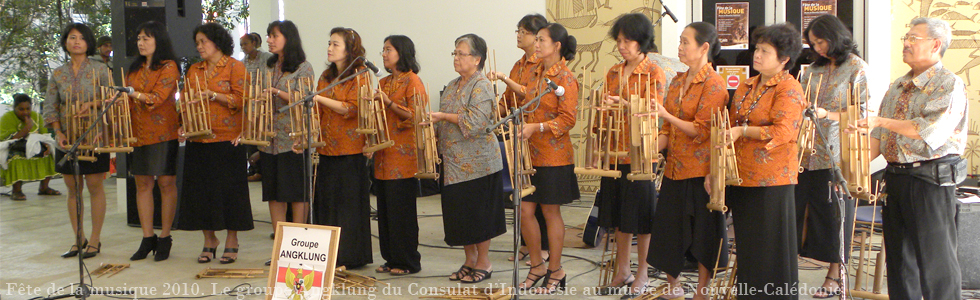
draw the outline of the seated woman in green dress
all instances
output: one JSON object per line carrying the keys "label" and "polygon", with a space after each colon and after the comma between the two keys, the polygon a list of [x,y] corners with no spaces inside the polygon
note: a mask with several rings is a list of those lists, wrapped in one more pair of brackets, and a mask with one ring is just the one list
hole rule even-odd
{"label": "seated woman in green dress", "polygon": [[40,195],[61,195],[59,191],[50,188],[48,184],[52,176],[57,174],[54,169],[54,159],[51,155],[50,144],[54,142],[46,128],[42,127],[38,113],[32,110],[32,99],[24,94],[15,94],[13,109],[0,117],[0,138],[4,139],[0,147],[0,152],[6,152],[0,164],[0,176],[3,186],[14,185],[11,194],[11,200],[27,200],[22,190],[22,186],[25,181],[41,181],[38,193]]}

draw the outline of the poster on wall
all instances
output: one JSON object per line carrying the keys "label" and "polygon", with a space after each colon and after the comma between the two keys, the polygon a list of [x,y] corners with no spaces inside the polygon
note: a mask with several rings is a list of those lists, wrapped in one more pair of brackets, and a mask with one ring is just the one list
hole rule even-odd
{"label": "poster on wall", "polygon": [[749,2],[734,2],[732,3],[717,3],[715,9],[715,17],[719,40],[723,49],[748,49],[749,37]]}
{"label": "poster on wall", "polygon": [[267,294],[266,300],[313,300],[330,299],[333,288],[333,282],[340,231],[339,227],[324,226],[283,222],[279,222],[276,235],[268,285],[272,292]]}
{"label": "poster on wall", "polygon": [[811,21],[824,14],[837,15],[837,0],[801,0],[801,27],[800,29],[801,33],[808,27]]}
{"label": "poster on wall", "polygon": [[716,69],[717,73],[725,80],[727,88],[730,90],[735,90],[743,82],[748,79],[749,75],[749,66],[739,66],[717,66]]}

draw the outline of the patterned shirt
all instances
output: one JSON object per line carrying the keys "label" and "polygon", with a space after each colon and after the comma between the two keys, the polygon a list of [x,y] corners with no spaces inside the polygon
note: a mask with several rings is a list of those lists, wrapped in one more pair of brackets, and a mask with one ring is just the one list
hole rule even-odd
{"label": "patterned shirt", "polygon": [[436,123],[438,152],[443,156],[444,185],[448,185],[480,178],[497,172],[502,169],[501,155],[496,136],[485,131],[493,123],[492,108],[494,97],[490,81],[479,70],[465,82],[462,81],[462,77],[458,77],[449,82],[442,94],[440,101],[440,111],[452,114],[458,114],[458,124],[442,121]]}
{"label": "patterned shirt", "polygon": [[532,165],[544,167],[563,166],[574,164],[574,153],[570,136],[566,133],[574,127],[576,121],[579,86],[574,74],[567,66],[564,59],[544,71],[544,65],[540,63],[527,87],[527,97],[518,104],[523,106],[527,100],[533,99],[548,86],[543,78],[547,78],[565,89],[565,93],[559,97],[553,91],[546,94],[540,99],[539,106],[526,118],[526,123],[543,123],[546,130],[542,132],[535,132],[528,140],[531,155]]}
{"label": "patterned shirt", "polygon": [[951,154],[963,154],[967,140],[967,111],[968,106],[965,86],[962,79],[943,67],[942,62],[938,62],[928,70],[914,77],[911,71],[894,82],[887,91],[882,101],[879,116],[899,120],[911,120],[921,139],[912,139],[880,127],[873,129],[871,137],[881,140],[880,151],[888,163],[909,163],[934,159]]}
{"label": "patterned shirt", "polygon": [[782,71],[764,83],[760,83],[762,74],[750,78],[737,88],[729,108],[730,123],[733,127],[745,125],[760,127],[760,139],[742,137],[735,141],[735,150],[739,171],[739,175],[743,182],[740,186],[749,187],[774,186],[796,184],[798,172],[798,150],[797,140],[803,109],[803,95],[801,85],[786,71]]}
{"label": "patterned shirt", "polygon": [[242,130],[242,111],[244,88],[246,73],[245,65],[241,62],[228,56],[223,56],[209,74],[209,61],[202,61],[191,66],[185,76],[185,80],[193,90],[199,85],[203,89],[207,89],[229,98],[229,104],[225,105],[215,101],[206,101],[210,111],[211,127],[212,132],[216,137],[212,139],[197,139],[193,142],[207,143],[231,141],[238,137]]}
{"label": "patterned shirt", "polygon": [[[621,78],[626,65],[625,61],[613,66],[608,72],[606,76],[606,86],[608,94],[611,96],[634,95],[640,95],[645,98],[649,90],[652,97],[659,103],[664,99],[666,79],[663,70],[649,59],[643,59],[634,69],[624,83]],[[620,149],[630,149],[630,117],[626,116],[624,125],[620,135],[620,139],[617,143]],[[618,158],[618,164],[630,164],[630,159],[629,155]]]}
{"label": "patterned shirt", "polygon": [[178,138],[179,118],[176,108],[175,97],[178,88],[179,72],[176,62],[164,60],[164,65],[155,71],[146,65],[138,70],[127,75],[127,83],[146,98],[139,100],[131,98],[130,108],[134,135],[138,140],[133,146],[144,146],[173,140]]}
{"label": "patterned shirt", "polygon": [[679,73],[688,71],[689,67],[678,59],[665,56],[652,52],[647,53],[647,59],[654,63],[662,69],[665,75],[666,81],[666,86],[669,86],[677,75]]}
{"label": "patterned shirt", "polygon": [[[414,104],[424,100],[416,98],[416,93],[424,98],[427,93],[421,79],[413,72],[403,72],[398,75],[392,75],[382,78],[379,82],[380,89],[384,92],[393,103],[386,111],[386,115],[388,127],[388,134],[395,143],[394,146],[380,150],[373,155],[374,161],[374,176],[378,179],[385,180],[413,178],[418,169],[416,151],[416,140],[414,118]],[[412,113],[408,118],[402,118],[394,112],[394,107]]]}
{"label": "patterned shirt", "polygon": [[[861,103],[861,114],[864,115],[866,108],[867,87],[866,70],[868,66],[861,58],[854,54],[850,54],[845,62],[831,71],[830,65],[820,66],[811,65],[807,72],[801,78],[801,86],[810,86],[810,96],[806,103],[815,103],[817,107],[822,108],[830,112],[846,112],[846,105],[845,100],[849,95],[848,89],[854,84],[860,93],[858,99]],[[804,151],[802,165],[808,170],[830,169],[833,163],[840,163],[840,133],[839,122],[826,118],[816,120],[823,133],[827,133],[827,137],[833,147],[832,149],[825,143],[824,139],[815,134],[813,138],[813,144],[816,154],[810,154],[810,151]],[[818,82],[821,86],[817,92]]]}
{"label": "patterned shirt", "polygon": [[[527,87],[534,75],[534,73],[541,61],[534,53],[529,58],[526,53],[515,63],[509,74],[509,78],[523,87]],[[503,94],[507,99],[524,100],[517,96],[516,92],[508,86]],[[525,89],[523,92],[527,92]]]}
{"label": "patterned shirt", "polygon": [[[666,137],[668,153],[665,168],[665,176],[673,180],[680,180],[697,177],[704,177],[709,173],[710,161],[710,130],[712,113],[725,108],[729,100],[725,81],[714,69],[710,63],[705,65],[695,75],[688,72],[680,72],[670,84],[662,107],[672,115],[684,121],[693,122],[697,135],[692,138],[671,123],[665,121],[660,131],[661,138]],[[688,89],[681,94],[684,87],[684,82],[688,76],[694,76]]]}
{"label": "patterned shirt", "polygon": [[253,73],[261,69],[274,54],[266,52],[259,50],[255,50],[256,54],[254,58],[250,58],[247,53],[242,62],[244,63],[245,67],[248,72]]}
{"label": "patterned shirt", "polygon": [[67,131],[68,124],[66,116],[67,109],[70,105],[69,101],[92,101],[97,86],[111,86],[113,82],[105,65],[86,59],[81,64],[77,73],[72,70],[72,63],[68,62],[54,70],[49,80],[42,112],[45,127],[52,127],[52,123],[59,122],[61,131]]}
{"label": "patterned shirt", "polygon": [[[286,100],[275,94],[273,109],[273,130],[276,134],[272,138],[269,147],[259,147],[259,151],[272,154],[279,154],[285,152],[292,151],[293,139],[289,137],[290,126],[289,111],[280,113],[279,109],[289,104]],[[312,67],[309,62],[305,61],[296,68],[295,72],[289,73],[282,72],[281,66],[281,62],[277,63],[274,67],[270,68],[265,64],[261,65],[259,72],[272,72],[272,87],[286,92],[291,91],[295,91],[300,88],[299,79],[312,81],[314,76]],[[304,91],[305,94],[311,91]]]}
{"label": "patterned shirt", "polygon": [[[370,87],[370,75],[365,73],[338,85],[319,95],[330,98],[341,102],[347,110],[346,114],[340,114],[324,105],[320,105],[320,127],[322,139],[327,145],[318,149],[318,153],[329,156],[336,156],[358,154],[362,153],[366,140],[365,135],[356,132],[358,125],[358,107],[359,89],[363,86]],[[317,90],[323,89],[333,82],[343,78],[336,78],[331,82],[326,81],[325,76],[327,71],[325,70],[318,80]],[[365,67],[356,67],[354,72],[359,71]]]}

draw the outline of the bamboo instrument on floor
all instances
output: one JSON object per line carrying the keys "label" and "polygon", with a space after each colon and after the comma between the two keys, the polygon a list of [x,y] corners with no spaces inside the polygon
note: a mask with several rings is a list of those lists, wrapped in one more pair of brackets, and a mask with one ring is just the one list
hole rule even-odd
{"label": "bamboo instrument on floor", "polygon": [[[110,107],[103,117],[103,121],[99,126],[102,130],[96,133],[101,137],[95,139],[93,152],[98,153],[125,152],[126,153],[134,151],[131,144],[137,141],[133,136],[129,100],[128,94],[117,91],[110,87],[100,87],[100,91],[96,96],[96,101],[103,102],[112,100],[119,92],[119,96],[114,104]],[[125,76],[122,76],[122,86],[127,86],[125,80]]]}
{"label": "bamboo instrument on floor", "polygon": [[390,139],[386,114],[386,106],[382,99],[376,99],[374,91],[371,87],[370,82],[371,75],[368,75],[368,83],[362,85],[360,76],[356,77],[358,89],[358,126],[355,132],[365,135],[365,145],[363,148],[363,153],[372,153],[392,146],[396,143]]}
{"label": "bamboo instrument on floor", "polygon": [[[310,120],[311,132],[306,132],[306,108],[302,105],[296,105],[289,108],[290,126],[290,131],[289,135],[293,141],[294,147],[298,149],[311,149],[324,146],[325,144],[322,139],[320,127],[320,105],[315,105],[310,109],[312,113]],[[311,78],[300,78],[295,80],[297,89],[295,91],[289,86],[287,93],[291,95],[289,103],[300,101],[306,96],[306,92],[313,90],[313,83]]]}
{"label": "bamboo instrument on floor", "polygon": [[254,73],[249,73],[246,81],[243,114],[243,123],[242,136],[239,142],[243,144],[258,146],[267,147],[271,144],[270,140],[275,134],[273,127],[273,99],[271,91],[267,91],[271,86],[271,72],[266,72],[262,73],[257,71]]}
{"label": "bamboo instrument on floor", "polygon": [[414,177],[421,179],[439,179],[439,174],[437,165],[441,163],[437,151],[437,141],[434,126],[429,115],[429,99],[427,94],[416,91],[412,91],[416,100],[415,103],[414,112],[417,164],[417,172]]}
{"label": "bamboo instrument on floor", "polygon": [[738,173],[737,160],[735,154],[734,141],[730,133],[731,129],[729,119],[728,110],[720,109],[712,113],[710,136],[710,163],[709,172],[711,189],[710,196],[710,200],[706,207],[710,210],[725,212],[729,209],[725,204],[725,189],[727,185],[734,185],[741,184],[742,181]]}
{"label": "bamboo instrument on floor", "polygon": [[211,95],[205,95],[204,90],[208,88],[205,81],[203,90],[200,77],[195,76],[193,86],[190,77],[185,78],[184,83],[184,89],[179,107],[182,121],[183,137],[189,140],[207,139],[214,138],[211,128],[211,118],[209,103]]}
{"label": "bamboo instrument on floor", "polygon": [[[848,134],[845,130],[850,125],[857,126],[858,120],[868,117],[863,113],[861,94],[858,87],[851,85],[848,91],[848,95],[844,100],[845,112],[841,114],[840,119],[841,170],[848,184],[848,191],[852,197],[872,201],[875,195],[871,185],[870,156],[870,132],[855,131]],[[867,103],[866,95],[863,103]]]}
{"label": "bamboo instrument on floor", "polygon": [[[799,147],[798,152],[799,173],[804,172],[803,160],[804,154],[808,152],[812,155],[816,154],[816,150],[814,149],[815,125],[812,120],[804,114],[802,116],[801,124],[797,142]],[[812,109],[813,113],[816,113],[815,104],[819,96],[819,92],[821,88],[823,75],[821,74],[816,85],[816,88],[812,89],[812,93],[814,94],[813,101],[809,105]],[[808,83],[803,96],[804,100],[809,100],[811,94],[811,86],[812,80],[808,80]],[[812,73],[809,77],[812,79]]]}
{"label": "bamboo instrument on floor", "polygon": [[[714,267],[712,272],[713,276],[709,282],[709,287],[707,295],[710,300],[728,300],[735,299],[736,291],[735,286],[737,282],[737,257],[734,251],[730,251],[727,253],[722,253],[723,246],[728,237],[724,237],[719,240],[718,253]],[[720,259],[722,255],[728,255],[728,265],[719,266]],[[733,242],[730,248],[734,249],[735,245]]]}
{"label": "bamboo instrument on floor", "polygon": [[[638,94],[628,94],[629,102],[630,132],[630,145],[631,171],[626,178],[632,181],[639,180],[655,180],[657,176],[657,170],[655,165],[664,158],[657,150],[659,135],[658,129],[659,119],[658,114],[652,112],[653,105],[659,105],[654,93],[647,87],[646,95]],[[644,82],[642,74],[633,91],[640,91],[640,82]],[[652,80],[648,74],[644,85],[649,88]]]}

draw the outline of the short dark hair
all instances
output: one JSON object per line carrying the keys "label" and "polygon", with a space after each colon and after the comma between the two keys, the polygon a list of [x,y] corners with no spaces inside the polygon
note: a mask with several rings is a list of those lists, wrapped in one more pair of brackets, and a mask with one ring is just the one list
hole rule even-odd
{"label": "short dark hair", "polygon": [[546,18],[539,14],[527,14],[518,22],[517,26],[526,30],[531,33],[535,33],[549,24]]}
{"label": "short dark hair", "polygon": [[699,46],[707,43],[709,47],[709,50],[707,54],[709,62],[713,62],[715,57],[721,52],[721,46],[718,37],[717,30],[713,24],[705,22],[695,22],[685,26],[692,29],[696,32],[695,37],[694,37]]}
{"label": "short dark hair", "polygon": [[[299,65],[306,61],[305,53],[302,47],[301,39],[297,28],[294,23],[288,20],[274,21],[269,24],[267,28],[267,35],[271,35],[273,30],[277,30],[287,39],[282,51],[284,57],[281,68],[283,72],[295,72],[299,67]],[[274,54],[267,60],[267,66],[271,68],[275,66],[279,59],[279,54]]]}
{"label": "short dark hair", "polygon": [[558,23],[550,23],[545,27],[540,29],[547,29],[549,33],[549,38],[554,42],[561,42],[561,47],[559,55],[566,60],[570,60],[574,59],[576,53],[577,41],[575,37],[571,35],[569,35],[565,27]]}
{"label": "short dark hair", "polygon": [[783,68],[788,71],[795,66],[795,62],[799,55],[802,49],[802,41],[800,32],[792,24],[786,23],[780,23],[757,29],[753,34],[756,36],[755,41],[756,45],[762,43],[768,44],[772,46],[776,49],[778,59],[789,59]]}
{"label": "short dark hair", "polygon": [[194,29],[192,37],[196,44],[196,35],[200,33],[204,34],[206,38],[212,41],[215,45],[224,55],[229,56],[233,54],[234,48],[234,41],[226,29],[217,23],[210,22],[199,25]]}
{"label": "short dark hair", "polygon": [[[416,52],[414,42],[406,36],[402,35],[392,35],[385,38],[383,42],[388,42],[395,50],[399,55],[399,59],[396,63],[396,69],[401,72],[406,72],[410,71],[417,74],[420,72],[420,66],[416,59]],[[386,68],[386,71],[390,72],[392,71]]]}
{"label": "short dark hair", "polygon": [[459,43],[464,42],[469,46],[471,51],[470,55],[476,55],[480,57],[480,61],[478,65],[478,69],[481,70],[484,68],[487,55],[487,46],[485,40],[477,35],[472,33],[468,33],[470,34],[465,34],[459,37],[455,40],[454,45],[458,45]]}
{"label": "short dark hair", "polygon": [[100,47],[106,44],[110,44],[113,42],[112,41],[111,37],[107,36],[103,36],[98,38],[96,43],[96,47]]}
{"label": "short dark hair", "polygon": [[[150,65],[151,70],[157,70],[164,66],[164,61],[171,60],[176,60],[176,56],[173,49],[171,40],[167,31],[166,26],[161,23],[154,21],[149,21],[140,25],[136,31],[137,35],[143,33],[155,39],[156,48],[154,51]],[[130,65],[129,72],[134,72],[140,69],[146,61],[146,56],[138,55]]]}
{"label": "short dark hair", "polygon": [[93,32],[88,26],[82,23],[71,23],[66,26],[62,32],[60,40],[60,44],[62,49],[67,55],[69,52],[65,44],[68,39],[69,35],[72,30],[75,30],[82,34],[83,39],[85,42],[87,48],[85,54],[89,56],[94,55],[97,47]]}
{"label": "short dark hair", "polygon": [[363,60],[355,61],[357,58],[365,55],[366,50],[363,46],[362,40],[359,34],[351,28],[337,27],[330,30],[330,36],[337,34],[341,36],[344,42],[346,55],[345,60],[345,68],[348,70],[339,70],[336,64],[330,62],[322,76],[328,82],[337,78],[349,76],[356,72],[357,68],[363,65]]}
{"label": "short dark hair", "polygon": [[260,47],[262,43],[262,40],[261,35],[255,32],[251,32],[243,36],[243,38],[246,38],[254,44],[256,49]]}
{"label": "short dark hair", "polygon": [[616,21],[609,32],[609,36],[615,41],[621,33],[628,40],[636,41],[639,45],[639,50],[643,53],[650,52],[655,49],[655,41],[652,23],[644,14],[638,13],[631,13],[620,16]]}
{"label": "short dark hair", "polygon": [[12,95],[13,99],[13,106],[15,107],[21,103],[27,102],[28,103],[32,103],[32,98],[29,96],[25,94],[21,93],[17,93]]}
{"label": "short dark hair", "polygon": [[[825,40],[828,45],[827,56],[833,58],[836,66],[843,64],[851,53],[857,54],[857,46],[854,42],[851,33],[841,21],[835,16],[829,14],[825,14],[814,19],[803,32],[803,40],[810,45],[809,35],[812,33],[815,37]],[[829,64],[831,60],[812,51],[814,61],[813,66],[823,66]]]}

